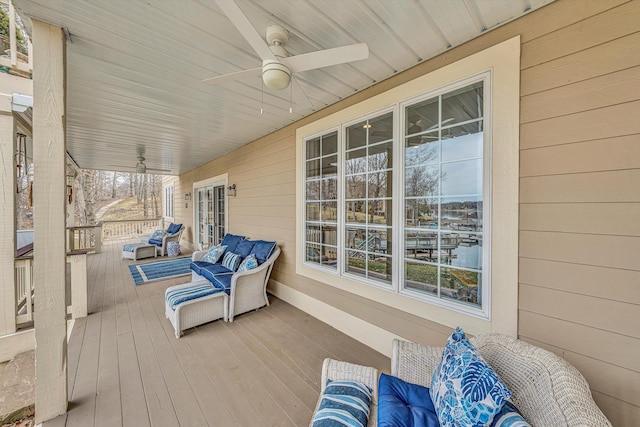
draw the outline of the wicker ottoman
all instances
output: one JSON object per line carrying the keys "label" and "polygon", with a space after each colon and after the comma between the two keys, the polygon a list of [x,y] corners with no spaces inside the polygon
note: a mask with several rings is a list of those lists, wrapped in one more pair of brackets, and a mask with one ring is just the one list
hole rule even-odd
{"label": "wicker ottoman", "polygon": [[122,251],[122,259],[131,259],[135,261],[146,258],[152,257],[156,257],[157,253],[156,246],[143,243],[136,243],[132,244],[124,245]]}
{"label": "wicker ottoman", "polygon": [[[223,290],[215,288],[210,282],[205,280],[172,286],[165,291],[165,315],[171,322],[175,331],[176,338],[180,338],[182,331],[209,322],[220,319],[227,321],[228,317],[228,296]],[[198,297],[178,303],[173,309],[170,299],[180,292],[188,293],[192,290],[197,290],[204,287],[212,287],[214,293]]]}

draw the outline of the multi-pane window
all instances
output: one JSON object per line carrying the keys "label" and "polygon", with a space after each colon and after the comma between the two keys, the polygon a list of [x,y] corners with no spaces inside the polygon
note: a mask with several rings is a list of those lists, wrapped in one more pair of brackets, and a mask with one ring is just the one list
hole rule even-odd
{"label": "multi-pane window", "polygon": [[437,296],[441,298],[469,303],[477,306],[481,306],[483,235],[483,83],[478,83],[405,107],[404,140],[405,165],[404,178],[405,184],[404,273],[404,288]]}
{"label": "multi-pane window", "polygon": [[483,280],[489,273],[483,265],[484,241],[488,241],[483,227],[485,203],[489,196],[485,187],[484,79],[471,84],[453,86],[451,90],[398,103],[376,116],[343,124],[340,130],[305,139],[305,200],[305,263],[326,267],[336,274],[383,287],[409,296],[441,301],[449,307],[453,301],[465,311],[486,310],[483,306]]}
{"label": "multi-pane window", "polygon": [[392,283],[392,175],[393,131],[393,113],[389,113],[348,126],[345,130],[344,191],[344,211],[345,215],[344,246],[345,271],[353,275],[387,283]]}
{"label": "multi-pane window", "polygon": [[305,261],[334,269],[336,268],[338,245],[337,241],[338,199],[338,150],[337,131],[326,134],[306,141],[305,169],[306,171],[305,186]]}
{"label": "multi-pane window", "polygon": [[164,205],[165,217],[172,218],[174,217],[174,185],[169,186],[165,187],[164,198]]}

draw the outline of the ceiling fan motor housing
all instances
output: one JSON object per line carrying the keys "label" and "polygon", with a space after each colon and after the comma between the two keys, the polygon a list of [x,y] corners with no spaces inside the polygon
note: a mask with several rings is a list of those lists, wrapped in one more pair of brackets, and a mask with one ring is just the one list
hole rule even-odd
{"label": "ceiling fan motor housing", "polygon": [[269,45],[280,45],[284,46],[288,42],[289,36],[289,32],[284,28],[279,25],[272,25],[266,28],[266,39]]}
{"label": "ceiling fan motor housing", "polygon": [[267,60],[263,61],[262,74],[262,78],[265,86],[273,90],[281,90],[288,87],[291,79],[291,72],[283,63]]}

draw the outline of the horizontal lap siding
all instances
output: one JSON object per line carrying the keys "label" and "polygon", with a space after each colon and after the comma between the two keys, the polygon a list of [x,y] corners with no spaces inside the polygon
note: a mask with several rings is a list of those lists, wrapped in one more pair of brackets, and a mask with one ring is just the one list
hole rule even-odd
{"label": "horizontal lap siding", "polygon": [[640,1],[631,1],[523,43],[521,67],[521,136],[519,310],[519,334],[521,338],[561,355],[581,371],[591,386],[594,398],[615,426],[634,426],[640,418],[640,273],[640,95]]}
{"label": "horizontal lap siding", "polygon": [[182,195],[192,190],[192,183],[228,172],[229,182],[237,184],[237,196],[228,200],[229,231],[257,238],[277,240],[283,251],[271,277],[289,287],[381,328],[421,343],[441,345],[451,329],[296,274],[296,190],[295,129],[510,38],[520,35],[522,44],[521,77],[519,335],[524,340],[561,355],[580,369],[591,385],[594,398],[616,426],[634,426],[640,417],[639,375],[640,343],[638,328],[640,297],[640,154],[640,33],[638,29],[640,1],[610,0],[558,0],[549,5],[348,98],[290,126],[244,146],[223,157],[181,176],[176,183],[176,216],[187,225],[186,239],[193,242],[193,218],[192,201],[185,210]]}

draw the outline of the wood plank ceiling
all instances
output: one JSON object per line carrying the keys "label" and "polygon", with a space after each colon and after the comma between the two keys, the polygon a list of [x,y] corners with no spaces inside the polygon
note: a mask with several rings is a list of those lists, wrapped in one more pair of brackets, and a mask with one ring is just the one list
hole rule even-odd
{"label": "wood plank ceiling", "polygon": [[179,175],[291,123],[524,14],[543,6],[552,0],[238,0],[238,4],[258,32],[263,34],[268,25],[278,24],[290,30],[290,38],[286,48],[291,56],[361,42],[368,43],[370,54],[367,60],[294,74],[312,105],[294,103],[290,114],[290,89],[276,92],[263,88],[259,78],[216,86],[204,85],[201,79],[261,66],[261,61],[245,40],[212,0],[108,0],[12,0],[22,17],[32,17],[64,28],[70,36],[67,41],[67,150],[81,168],[134,171],[138,152],[143,151],[149,171]]}

